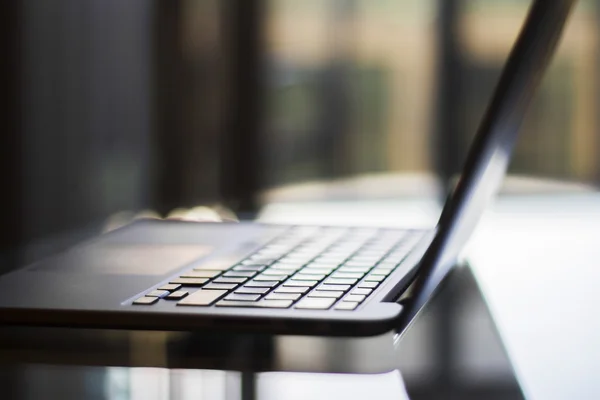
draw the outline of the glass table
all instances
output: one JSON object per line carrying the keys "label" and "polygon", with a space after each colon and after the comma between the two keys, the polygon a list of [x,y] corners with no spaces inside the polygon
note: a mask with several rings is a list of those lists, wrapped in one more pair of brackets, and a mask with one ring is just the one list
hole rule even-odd
{"label": "glass table", "polygon": [[64,399],[298,399],[362,398],[395,399],[523,399],[522,394],[493,323],[469,266],[459,267],[448,279],[440,292],[406,334],[399,340],[392,334],[367,339],[211,334],[176,332],[142,332],[3,327],[0,331],[0,379],[5,399],[59,398]]}
{"label": "glass table", "polygon": [[[600,384],[595,373],[600,367],[600,319],[596,318],[600,292],[597,288],[600,281],[598,234],[600,223],[600,191],[580,184],[541,180],[524,177],[507,177],[501,195],[489,208],[464,251],[481,297],[476,296],[459,307],[463,322],[451,321],[459,333],[443,337],[453,343],[437,347],[461,355],[444,358],[457,360],[462,367],[452,367],[455,376],[469,377],[469,382],[491,378],[497,382],[506,370],[500,366],[504,354],[508,355],[522,392],[527,399],[585,399],[598,398]],[[371,226],[434,226],[440,211],[440,204],[432,195],[393,193],[386,196],[385,188],[422,190],[428,186],[415,180],[403,185],[401,180],[384,177],[379,183],[369,179],[337,186],[332,183],[278,193],[260,217],[266,222],[347,224]],[[493,317],[495,328],[502,339],[503,351],[493,347],[482,322],[484,314]],[[410,392],[416,382],[413,367],[402,368],[407,357],[405,352],[400,370]],[[423,352],[416,359],[431,360]],[[406,352],[416,346],[402,345]],[[299,192],[308,194],[299,202]],[[418,390],[429,387],[424,384],[418,385]],[[383,190],[371,190],[372,185]],[[483,304],[488,311],[482,313]]]}

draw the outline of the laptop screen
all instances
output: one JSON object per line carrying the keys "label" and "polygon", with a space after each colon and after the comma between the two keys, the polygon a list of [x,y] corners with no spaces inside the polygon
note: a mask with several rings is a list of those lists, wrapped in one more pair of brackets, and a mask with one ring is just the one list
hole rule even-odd
{"label": "laptop screen", "polygon": [[406,321],[419,310],[454,264],[459,252],[473,231],[486,206],[496,193],[504,177],[520,127],[528,106],[555,51],[565,23],[575,1],[571,0],[534,0],[521,31],[507,61],[490,103],[471,147],[459,181],[449,196],[439,221],[437,233],[423,260],[423,266],[415,283],[413,305]]}

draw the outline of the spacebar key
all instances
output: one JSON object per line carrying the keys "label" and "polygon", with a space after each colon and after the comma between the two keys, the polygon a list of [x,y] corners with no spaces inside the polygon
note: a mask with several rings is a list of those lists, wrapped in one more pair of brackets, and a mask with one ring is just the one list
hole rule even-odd
{"label": "spacebar key", "polygon": [[204,290],[200,289],[177,303],[178,306],[208,306],[229,292],[228,290]]}
{"label": "spacebar key", "polygon": [[216,306],[221,307],[235,307],[258,308],[288,308],[292,305],[293,301],[291,300],[264,300],[257,302],[238,301],[234,301],[222,300],[217,303]]}

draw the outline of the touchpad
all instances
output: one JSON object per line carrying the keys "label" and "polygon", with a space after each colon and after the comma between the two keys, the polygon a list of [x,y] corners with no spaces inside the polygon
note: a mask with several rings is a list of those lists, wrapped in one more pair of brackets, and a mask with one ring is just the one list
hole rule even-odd
{"label": "touchpad", "polygon": [[160,276],[174,274],[179,270],[208,256],[226,256],[230,258],[241,258],[284,231],[286,227],[264,227],[251,224],[202,224],[158,221],[136,223],[124,228],[96,238],[73,248],[59,255],[27,267],[31,271],[48,271],[72,274],[82,273],[89,274],[115,275]]}
{"label": "touchpad", "polygon": [[31,266],[31,270],[44,271],[54,270],[58,272],[127,275],[165,275],[210,254],[215,249],[211,246],[195,244],[169,244],[147,243],[96,243],[74,248],[59,256]]}

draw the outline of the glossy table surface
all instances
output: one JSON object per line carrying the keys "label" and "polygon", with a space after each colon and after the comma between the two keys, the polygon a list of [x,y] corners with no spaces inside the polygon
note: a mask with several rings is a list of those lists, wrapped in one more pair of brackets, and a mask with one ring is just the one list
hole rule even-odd
{"label": "glossy table surface", "polygon": [[[331,398],[332,394],[343,394],[346,399],[364,398],[373,392],[379,398],[405,399],[407,390],[411,398],[484,398],[521,399],[522,395],[491,319],[469,267],[461,267],[451,276],[440,293],[402,339],[395,343],[393,335],[357,341],[339,338],[246,336],[156,332],[86,331],[64,329],[18,328],[3,328],[0,332],[0,367],[3,389],[10,399],[57,398],[188,399],[203,393],[200,398],[248,398],[240,395],[240,380],[251,372],[256,398]],[[345,374],[332,374],[332,372],[352,372]]]}
{"label": "glossy table surface", "polygon": [[[598,192],[568,185],[542,183],[530,191],[528,182],[521,181],[520,185],[528,190],[511,190],[491,205],[462,255],[469,261],[477,285],[481,290],[483,300],[488,307],[525,396],[532,399],[544,399],[599,398],[600,384],[594,372],[600,370],[600,324],[596,307],[600,302],[600,269],[596,266],[600,255],[600,196]],[[348,216],[352,214],[352,223],[361,225],[432,226],[439,214],[440,204],[414,196],[405,200],[379,199],[362,202],[359,209],[356,204],[346,201],[321,201],[297,203],[286,201],[274,204],[263,213],[263,219],[270,221],[284,219],[288,221],[311,223],[324,219],[343,225],[348,223]]]}
{"label": "glossy table surface", "polygon": [[600,269],[597,264],[600,257],[600,195],[595,193],[551,197],[535,196],[502,200],[487,214],[466,251],[473,266],[473,272],[488,304],[525,393],[531,399],[588,399],[600,397],[600,383],[595,372],[600,370],[600,317],[597,309],[600,302]]}

